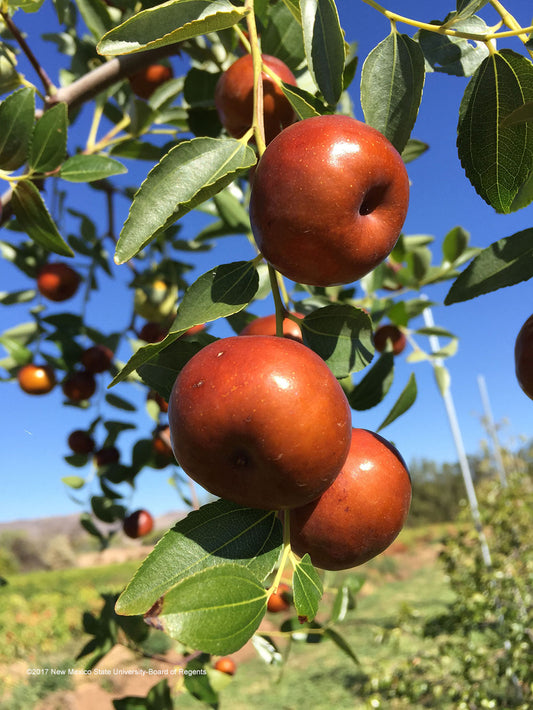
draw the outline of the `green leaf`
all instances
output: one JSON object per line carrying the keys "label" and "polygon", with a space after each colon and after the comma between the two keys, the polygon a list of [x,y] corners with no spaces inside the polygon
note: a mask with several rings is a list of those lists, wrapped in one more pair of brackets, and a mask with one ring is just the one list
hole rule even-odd
{"label": "green leaf", "polygon": [[305,58],[305,51],[302,32],[301,16],[295,17],[292,11],[285,4],[279,3],[270,7],[267,26],[261,34],[261,48],[263,53],[277,57],[293,70],[298,70]]}
{"label": "green leaf", "polygon": [[300,0],[300,7],[304,40],[305,52],[309,69],[317,86],[328,104],[335,106],[339,100],[343,89],[343,76],[345,60],[345,49],[343,33],[340,24],[337,10],[334,0]]}
{"label": "green leaf", "polygon": [[[204,343],[183,341],[179,338],[170,345],[150,357],[149,361],[137,367],[138,373],[145,384],[158,392],[168,401],[174,383],[178,374],[192,356],[204,347]],[[159,406],[156,411],[159,412]]]}
{"label": "green leaf", "polygon": [[487,5],[489,0],[457,0],[456,6],[457,10],[453,21],[469,17],[475,13],[480,9],[486,5]]}
{"label": "green leaf", "polygon": [[[416,36],[428,65],[427,70],[458,76],[472,76],[484,59],[488,56],[489,52],[487,45],[483,42],[475,42],[463,38],[446,35],[426,30],[420,30]],[[484,21],[478,17],[471,17],[458,22],[453,22],[453,29],[460,31],[483,35],[489,32],[489,29]]]}
{"label": "green leaf", "polygon": [[387,416],[377,430],[378,432],[390,424],[396,419],[407,411],[414,403],[416,399],[417,393],[416,379],[413,373],[411,373],[407,384]]}
{"label": "green leaf", "polygon": [[[152,686],[146,697],[136,696],[127,696],[112,700],[114,710],[168,710],[174,707],[170,688],[167,680],[164,679]],[[204,676],[193,676],[193,678],[204,678]],[[190,676],[185,676],[185,684],[187,684],[187,679]]]}
{"label": "green leaf", "polygon": [[293,597],[294,603],[298,617],[302,618],[308,621],[312,621],[317,614],[319,603],[323,593],[323,586],[319,574],[312,564],[310,556],[306,553],[296,566],[293,576]]}
{"label": "green leaf", "polygon": [[419,157],[429,149],[429,145],[419,140],[410,138],[401,153],[402,158],[405,164],[411,162]]}
{"label": "green leaf", "polygon": [[388,392],[392,384],[394,377],[394,355],[390,352],[384,352],[364,377],[352,390],[348,395],[348,400],[352,408],[358,411],[363,411],[372,408],[381,402]]}
{"label": "green leaf", "polygon": [[112,406],[122,410],[131,412],[136,411],[136,407],[128,401],[114,394],[108,393],[105,398],[106,402]]}
{"label": "green leaf", "polygon": [[76,5],[87,27],[95,39],[99,40],[102,36],[112,25],[109,14],[103,2],[96,0],[77,0]]}
{"label": "green leaf", "polygon": [[241,21],[246,14],[246,9],[236,7],[227,0],[175,0],[139,12],[104,35],[97,46],[97,50],[100,54],[113,56],[166,46],[208,33],[216,32],[231,27]]}
{"label": "green leaf", "polygon": [[224,500],[218,500],[192,512],[166,533],[140,567],[118,600],[116,608],[118,613],[132,615],[146,612],[158,599],[185,579],[203,570],[232,562],[234,566],[245,567],[252,571],[259,580],[264,580],[272,570],[278,559],[282,543],[281,523],[274,512],[241,507]]}
{"label": "green leaf", "polygon": [[282,82],[282,92],[289,101],[300,119],[308,118],[321,115],[326,112],[323,104],[312,94],[300,88]]}
{"label": "green leaf", "polygon": [[443,241],[442,250],[443,256],[446,261],[453,263],[460,257],[468,247],[470,236],[468,232],[459,226],[450,230]]}
{"label": "green leaf", "polygon": [[254,574],[248,569],[235,564],[225,564],[205,569],[181,581],[165,596],[156,613],[156,624],[161,626],[168,635],[189,647],[213,654],[224,655],[237,651],[251,638],[258,627],[266,611],[267,597],[266,590]]}
{"label": "green leaf", "polygon": [[445,299],[444,303],[448,305],[468,300],[487,293],[528,280],[533,276],[532,262],[533,256],[533,228],[529,228],[497,241],[482,251],[460,275],[453,284]]}
{"label": "green leaf", "polygon": [[63,256],[74,256],[73,252],[61,236],[54,221],[50,215],[38,190],[33,183],[27,180],[17,182],[12,195],[12,204],[13,210],[22,229],[38,244],[48,250]]}
{"label": "green leaf", "polygon": [[67,146],[67,136],[68,124],[66,103],[59,103],[43,113],[35,125],[31,147],[29,163],[34,172],[45,172],[53,170],[61,164],[65,157]]}
{"label": "green leaf", "polygon": [[361,79],[361,102],[366,122],[384,134],[401,154],[406,146],[416,119],[421,99],[425,76],[424,58],[419,44],[407,36],[394,31],[372,50],[363,64]]}
{"label": "green leaf", "polygon": [[36,291],[33,289],[27,289],[14,292],[0,292],[0,304],[5,305],[11,305],[28,302],[34,299],[36,295]]}
{"label": "green leaf", "polygon": [[128,217],[123,227],[117,246],[115,258],[117,264],[123,263],[134,256],[155,237],[192,209],[214,195],[233,181],[237,174],[251,167],[257,161],[253,149],[234,139],[195,138],[179,144],[170,150],[150,172],[134,197]]}
{"label": "green leaf", "polygon": [[245,308],[255,295],[259,287],[259,276],[253,261],[249,262],[236,262],[215,267],[198,278],[185,293],[178,309],[176,317],[163,341],[142,347],[133,355],[125,366],[115,377],[110,386],[114,386],[137,368],[151,360],[180,337],[191,327],[231,315]]}
{"label": "green leaf", "polygon": [[336,623],[345,619],[348,612],[354,605],[354,601],[352,592],[349,586],[344,584],[338,588],[333,604],[331,612],[330,623]]}
{"label": "green leaf", "polygon": [[460,106],[457,143],[459,157],[467,177],[481,197],[499,213],[508,213],[514,209],[513,201],[533,171],[533,132],[527,123],[504,125],[505,119],[523,104],[533,100],[533,65],[525,57],[505,48],[501,52],[488,56],[480,66],[468,84]]}
{"label": "green leaf", "polygon": [[0,124],[2,128],[0,135],[0,169],[10,171],[20,168],[27,161],[34,124],[35,102],[34,89],[23,88],[10,95],[0,103]]}
{"label": "green leaf", "polygon": [[71,182],[91,182],[127,172],[126,167],[116,160],[102,155],[88,155],[78,154],[69,158],[62,164],[59,174],[62,179]]}
{"label": "green leaf", "polygon": [[[203,703],[213,708],[217,708],[219,699],[218,694],[211,684],[210,679],[205,670],[205,663],[198,659],[193,659],[187,663],[186,672],[184,679],[184,685],[188,693]],[[225,679],[230,680],[227,674],[220,673]],[[168,707],[172,707],[172,703]]]}
{"label": "green leaf", "polygon": [[71,488],[76,489],[80,489],[85,485],[86,481],[82,477],[76,476],[68,476],[60,479],[63,483]]}
{"label": "green leaf", "polygon": [[374,350],[372,338],[372,325],[370,317],[362,310],[349,305],[329,305],[311,312],[301,323],[302,334],[304,343],[323,358],[337,378],[343,378],[366,367],[373,358]]}

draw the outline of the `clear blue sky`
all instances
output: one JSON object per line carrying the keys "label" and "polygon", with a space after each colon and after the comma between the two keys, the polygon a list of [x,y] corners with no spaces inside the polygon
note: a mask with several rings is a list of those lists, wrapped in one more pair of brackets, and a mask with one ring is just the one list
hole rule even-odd
{"label": "clear blue sky", "polygon": [[[501,435],[505,445],[533,435],[533,404],[521,391],[514,376],[513,346],[518,331],[533,309],[533,291],[531,281],[459,305],[433,308],[435,321],[460,337],[459,352],[447,363],[452,377],[452,391],[467,453],[476,453],[485,434],[480,422],[482,407],[477,381],[478,374],[485,376],[495,420],[508,422]],[[531,207],[512,215],[499,216],[478,197],[459,165],[455,144],[458,108],[467,80],[438,74],[427,75],[422,104],[413,136],[430,144],[430,151],[407,167],[412,183],[410,207],[404,230],[405,234],[432,234],[435,238],[433,249],[439,255],[444,235],[457,224],[471,233],[471,245],[482,247],[531,225]],[[3,442],[0,469],[0,521],[79,512],[80,507],[69,498],[60,478],[77,472],[64,463],[67,436],[74,428],[85,428],[99,410],[103,396],[94,398],[94,411],[86,412],[63,406],[60,388],[45,397],[28,397],[14,384],[2,385],[0,424]],[[381,432],[395,443],[407,461],[423,457],[441,461],[457,461],[457,457],[443,405],[428,364],[407,365],[404,355],[397,360],[395,384],[383,404],[367,412],[354,413],[354,426],[376,429],[405,385],[411,370],[416,373],[419,395],[412,410]],[[363,3],[356,0],[338,0],[338,7],[347,40],[359,42],[360,65],[351,91],[357,118],[363,118],[357,95],[362,62],[372,48],[389,33],[389,22]],[[131,275],[125,265],[117,269],[115,281],[102,279],[101,290],[92,298],[89,322],[107,332],[122,328],[131,308],[131,294],[118,284],[125,284]],[[166,482],[169,472],[145,469],[130,500],[132,507],[149,507],[155,515],[180,507],[180,502]],[[62,62],[50,43],[44,44],[37,38],[42,31],[53,32],[56,26],[51,2],[35,16],[18,13],[15,19],[27,35],[54,82]],[[244,237],[221,239],[217,249],[199,257],[193,277],[218,264],[253,256]],[[447,2],[435,1],[429,4],[412,1],[390,0],[386,8],[422,20],[441,19],[450,8]],[[0,291],[31,287],[31,282],[3,260],[0,264]],[[135,418],[147,436],[153,425],[144,409],[145,392],[127,386],[116,391],[139,405],[139,413]],[[75,187],[83,209],[90,211],[96,221],[105,208],[99,194]],[[24,318],[25,308],[0,306],[0,331],[18,323]],[[508,7],[524,25],[531,20],[531,2],[512,0]],[[149,164],[131,165],[125,184],[138,184],[150,168]],[[446,284],[426,289],[431,300],[442,302],[450,285]],[[80,308],[82,300],[78,296],[65,304],[50,305],[50,313]],[[184,219],[184,235],[193,235],[198,223],[194,216]],[[272,312],[273,306],[269,299],[256,307],[257,314]],[[104,408],[105,416],[128,420],[126,413]],[[222,324],[211,329],[215,335],[230,335],[229,329]],[[85,108],[78,130],[87,130],[89,114]],[[15,234],[2,229],[0,239],[17,239]],[[116,220],[124,219],[128,209],[124,202]],[[400,31],[413,35],[413,29],[399,24]],[[24,69],[29,79],[36,81],[31,68]],[[77,223],[69,220],[68,231],[76,230]],[[128,436],[120,440],[128,452]],[[517,40],[506,44],[519,50]],[[118,353],[126,360],[127,351]]]}

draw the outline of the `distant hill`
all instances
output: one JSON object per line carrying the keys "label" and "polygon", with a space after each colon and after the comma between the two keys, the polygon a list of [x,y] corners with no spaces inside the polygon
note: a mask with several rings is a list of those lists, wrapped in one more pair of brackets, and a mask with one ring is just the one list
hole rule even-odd
{"label": "distant hill", "polygon": [[[65,535],[71,539],[88,535],[80,525],[78,514],[64,516],[58,516],[30,519],[24,519],[7,522],[0,522],[0,536],[6,532],[25,532],[29,537],[40,538],[45,537],[49,539],[54,536],[59,535]],[[173,526],[175,523],[186,515],[186,511],[172,511],[156,518],[154,526],[156,530],[164,530]],[[107,526],[103,523],[98,522],[98,526],[103,529],[116,526]]]}

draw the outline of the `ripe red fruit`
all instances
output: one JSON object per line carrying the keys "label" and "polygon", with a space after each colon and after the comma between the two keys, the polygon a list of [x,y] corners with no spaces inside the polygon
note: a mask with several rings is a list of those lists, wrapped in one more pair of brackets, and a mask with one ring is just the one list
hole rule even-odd
{"label": "ripe red fruit", "polygon": [[19,385],[24,392],[33,395],[39,395],[46,394],[52,390],[56,384],[56,379],[54,371],[52,367],[48,365],[43,365],[27,364],[20,368],[17,373],[17,378]]}
{"label": "ripe red fruit", "polygon": [[80,277],[78,273],[68,265],[61,262],[46,264],[40,268],[37,277],[37,287],[40,293],[49,300],[56,302],[64,301],[72,297],[77,291],[80,281]]}
{"label": "ripe red fruit", "polygon": [[[253,63],[251,54],[247,54],[236,61],[221,75],[215,90],[215,103],[221,123],[230,135],[236,138],[242,137],[250,128],[253,122]],[[262,75],[263,87],[263,99],[265,138],[267,144],[284,128],[294,122],[296,117],[294,110],[282,91],[264,71]],[[285,63],[275,57],[268,55],[262,55],[263,63],[278,75],[283,82],[296,86],[296,79]]]}
{"label": "ripe red fruit", "polygon": [[285,611],[290,608],[290,596],[289,598],[290,588],[287,584],[281,583],[278,586],[277,591],[272,593],[268,599],[267,606],[267,610],[272,613],[277,613]]}
{"label": "ripe red fruit", "polygon": [[178,375],[169,400],[169,421],[173,448],[176,459],[188,475],[213,494],[242,505],[264,509],[290,508],[313,500],[328,487],[341,469],[347,455],[351,434],[351,411],[341,387],[323,360],[304,345],[289,339],[267,336],[235,336],[212,342],[193,356]]}
{"label": "ripe red fruit", "polygon": [[516,377],[521,388],[528,397],[533,399],[533,313],[525,322],[518,334],[515,344],[515,348],[514,352]]}
{"label": "ripe red fruit", "polygon": [[63,380],[62,389],[66,397],[75,402],[83,401],[89,399],[94,393],[96,389],[96,382],[93,374],[84,370],[80,370],[72,373]]}
{"label": "ripe red fruit", "polygon": [[82,430],[75,430],[68,436],[68,445],[75,454],[89,454],[94,450],[95,444],[94,440],[90,434]]}
{"label": "ripe red fruit", "polygon": [[137,334],[139,338],[149,343],[153,343],[162,341],[168,333],[168,328],[163,327],[161,324],[154,322],[147,322],[142,327]]}
{"label": "ripe red fruit", "polygon": [[319,286],[349,283],[364,276],[388,256],[397,241],[407,213],[409,194],[408,176],[400,155],[383,135],[368,125],[347,116],[333,115],[308,118],[289,126],[269,144],[258,164],[253,181],[250,205],[251,225],[258,247],[269,262],[284,275],[297,282]]}
{"label": "ripe red fruit", "polygon": [[405,462],[395,447],[378,434],[362,429],[354,429],[348,458],[341,472],[321,497],[305,506],[290,510],[290,540],[293,550],[299,555],[309,554],[314,565],[329,570],[347,569],[364,563],[385,550],[398,535],[407,517],[411,499],[411,481]]}
{"label": "ripe red fruit", "polygon": [[153,518],[149,512],[143,509],[140,509],[133,512],[123,520],[123,532],[129,537],[135,539],[146,535],[152,531],[154,522]]}
{"label": "ripe red fruit", "polygon": [[158,63],[155,63],[142,69],[129,77],[129,80],[132,91],[139,97],[146,100],[150,98],[157,88],[173,77],[173,72],[170,66]]}
{"label": "ripe red fruit", "polygon": [[173,462],[175,463],[174,455],[171,446],[167,443],[166,439],[170,437],[169,426],[156,430],[152,443],[152,447],[154,454],[154,463],[156,468],[164,468]]}
{"label": "ripe red fruit", "polygon": [[219,671],[229,675],[234,675],[237,667],[235,662],[232,658],[228,657],[224,657],[217,660],[214,665],[214,668]]}
{"label": "ripe red fruit", "polygon": [[113,358],[113,353],[109,347],[99,344],[87,348],[82,354],[81,359],[81,363],[87,372],[94,373],[102,373],[110,368]]}
{"label": "ripe red fruit", "polygon": [[392,351],[394,355],[398,355],[405,349],[407,342],[405,334],[396,326],[392,324],[387,324],[377,328],[373,336],[374,344],[377,351],[382,353],[386,350],[387,344],[390,340],[392,347]]}
{"label": "ripe red fruit", "polygon": [[97,451],[94,455],[95,462],[98,468],[107,465],[118,463],[120,458],[120,453],[118,449],[114,446],[110,446],[108,447],[104,447]]}
{"label": "ripe red fruit", "polygon": [[[241,331],[239,335],[276,335],[276,315],[272,314],[264,317],[259,317],[252,321]],[[300,341],[302,341],[302,334],[299,325],[289,318],[284,318],[283,323],[283,333],[285,337]],[[293,313],[294,316],[303,319],[304,315],[297,313]]]}

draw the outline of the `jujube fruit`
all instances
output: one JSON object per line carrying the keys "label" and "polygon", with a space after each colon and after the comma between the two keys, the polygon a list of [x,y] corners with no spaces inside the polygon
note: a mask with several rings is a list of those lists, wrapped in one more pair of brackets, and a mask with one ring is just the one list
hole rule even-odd
{"label": "jujube fruit", "polygon": [[156,402],[160,409],[161,413],[168,413],[168,403],[156,390],[151,390],[147,396],[147,400],[152,400]]}
{"label": "jujube fruit", "polygon": [[232,658],[228,657],[222,657],[215,662],[214,667],[217,670],[228,675],[234,675],[237,667],[235,662]]}
{"label": "jujube fruit", "polygon": [[516,377],[521,388],[528,397],[533,399],[533,313],[525,322],[521,328],[516,339],[514,352]]}
{"label": "jujube fruit", "polygon": [[360,565],[384,551],[395,539],[406,521],[411,499],[411,482],[407,467],[399,452],[386,440],[378,434],[362,429],[354,429],[349,454],[341,472],[321,497],[304,506],[290,511],[290,542],[293,549],[300,557],[309,552],[313,565],[328,570],[346,569]]}
{"label": "jujube fruit", "polygon": [[398,355],[405,349],[407,342],[405,334],[394,324],[387,324],[377,328],[373,336],[374,343],[376,350],[381,353],[385,352],[388,342],[390,342],[392,347],[392,351],[394,355]]}
{"label": "jujube fruit", "polygon": [[213,342],[195,354],[178,374],[169,399],[169,422],[173,449],[176,459],[187,474],[211,493],[241,505],[264,509],[290,508],[315,499],[329,486],[342,467],[348,452],[351,435],[351,410],[341,387],[324,361],[310,349],[293,340],[271,336],[235,336]]}
{"label": "jujube fruit", "polygon": [[317,286],[326,286],[349,283],[367,274],[388,256],[397,241],[407,213],[409,194],[409,180],[401,156],[387,139],[374,128],[347,116],[334,115],[308,118],[289,126],[268,145],[257,166],[252,185],[250,204],[250,220],[255,240],[264,257],[281,273],[294,281]]}
{"label": "jujube fruit", "polygon": [[[267,316],[257,318],[250,322],[238,335],[276,335],[276,315],[272,314]],[[283,333],[284,337],[295,339],[301,342],[302,338],[301,330],[298,324],[290,318],[284,318],[283,323]],[[302,314],[295,313],[291,314],[301,319],[305,318]]]}
{"label": "jujube fruit", "polygon": [[93,374],[84,370],[80,370],[72,373],[66,376],[62,383],[62,390],[66,397],[74,402],[78,402],[86,400],[93,396],[96,389],[96,381]]}
{"label": "jujube fruit", "polygon": [[166,328],[160,324],[155,322],[146,322],[137,333],[139,338],[149,343],[153,343],[162,341],[168,333],[168,328]]}
{"label": "jujube fruit", "polygon": [[98,467],[115,464],[119,462],[120,458],[120,453],[118,449],[114,446],[108,446],[100,449],[94,454],[94,459],[97,466]]}
{"label": "jujube fruit", "polygon": [[56,302],[64,301],[72,297],[76,292],[80,283],[80,277],[78,273],[68,265],[62,262],[51,263],[46,264],[39,269],[37,277],[37,287],[40,293],[49,300]]}
{"label": "jujube fruit", "polygon": [[17,378],[19,385],[24,392],[33,395],[40,395],[49,393],[56,386],[56,379],[54,369],[48,365],[37,365],[30,363],[20,368],[17,373]]}
{"label": "jujube fruit", "polygon": [[69,435],[67,443],[70,449],[76,454],[89,454],[95,449],[95,442],[92,436],[87,432],[83,430],[75,430]]}
{"label": "jujube fruit", "polygon": [[[247,54],[236,61],[221,75],[215,90],[215,103],[221,123],[230,135],[239,139],[251,128],[253,121],[253,62],[251,54]],[[262,71],[264,125],[266,143],[270,142],[277,134],[296,119],[294,110],[282,91],[266,73]],[[284,62],[270,55],[262,55],[263,64],[276,73],[283,82],[296,86],[296,78]]]}
{"label": "jujube fruit", "polygon": [[134,539],[145,536],[152,531],[154,522],[151,514],[147,511],[143,509],[139,509],[128,515],[123,521],[123,532],[129,537]]}
{"label": "jujube fruit", "polygon": [[142,69],[129,77],[129,81],[132,91],[139,97],[146,100],[150,98],[157,88],[173,77],[173,72],[170,66],[159,63],[154,63]]}
{"label": "jujube fruit", "polygon": [[82,354],[81,359],[81,363],[86,371],[95,374],[104,372],[110,368],[113,358],[113,353],[111,349],[101,344],[97,344],[86,349]]}
{"label": "jujube fruit", "polygon": [[277,613],[285,611],[290,608],[290,599],[289,595],[290,591],[290,587],[284,583],[279,583],[277,590],[270,595],[267,602],[267,610],[272,613]]}

